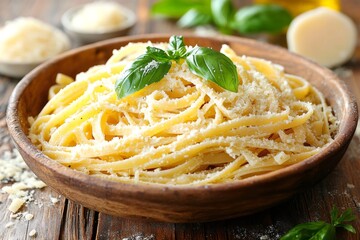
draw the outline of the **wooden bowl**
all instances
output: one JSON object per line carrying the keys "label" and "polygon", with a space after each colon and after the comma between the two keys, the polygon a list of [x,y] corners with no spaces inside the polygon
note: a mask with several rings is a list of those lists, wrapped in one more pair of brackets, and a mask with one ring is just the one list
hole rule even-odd
{"label": "wooden bowl", "polygon": [[318,154],[304,161],[277,171],[254,177],[229,183],[204,186],[175,186],[141,185],[113,182],[72,170],[47,157],[34,146],[27,137],[29,125],[27,118],[31,116],[36,116],[47,101],[48,89],[54,82],[56,74],[60,72],[72,76],[87,69],[91,66],[104,63],[112,53],[113,49],[117,49],[129,42],[149,41],[160,42],[167,42],[170,37],[166,35],[145,35],[114,39],[86,46],[66,53],[38,67],[25,77],[16,87],[10,99],[7,115],[7,121],[10,133],[16,145],[26,162],[34,173],[47,184],[66,197],[87,207],[99,211],[114,215],[129,217],[141,217],[170,222],[186,222],[209,221],[232,218],[257,212],[270,207],[292,196],[305,188],[313,185],[330,172],[340,160],[345,152],[356,128],[358,115],[356,102],[343,81],[339,80],[331,71],[296,55],[290,53],[285,49],[246,39],[222,36],[210,38],[191,36],[183,36],[187,45],[200,45],[219,49],[223,43],[227,44],[239,54],[261,57],[283,65],[288,73],[297,74],[307,79],[324,94],[328,102],[332,106],[339,121],[339,131],[334,141]]}

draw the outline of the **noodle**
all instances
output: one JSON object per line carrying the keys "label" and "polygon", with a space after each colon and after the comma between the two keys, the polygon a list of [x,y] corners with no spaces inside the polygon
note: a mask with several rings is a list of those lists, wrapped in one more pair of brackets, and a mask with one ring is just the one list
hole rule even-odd
{"label": "noodle", "polygon": [[[237,93],[228,91],[191,73],[186,62],[173,62],[170,70],[161,81],[154,83],[131,95],[118,99],[114,90],[114,84],[125,66],[145,51],[145,47],[153,43],[132,43],[115,51],[106,64],[92,67],[86,72],[78,74],[75,80],[62,74],[58,74],[55,85],[49,90],[49,101],[37,117],[31,120],[29,138],[47,156],[70,168],[92,175],[121,182],[184,185],[197,185],[222,183],[246,178],[277,170],[304,160],[319,152],[325,146],[331,142],[337,130],[337,122],[330,107],[326,105],[323,95],[303,78],[285,73],[283,67],[262,59],[236,55],[229,46],[223,45],[221,52],[230,58],[236,66],[240,81]],[[154,44],[158,47],[166,48],[165,44]]]}

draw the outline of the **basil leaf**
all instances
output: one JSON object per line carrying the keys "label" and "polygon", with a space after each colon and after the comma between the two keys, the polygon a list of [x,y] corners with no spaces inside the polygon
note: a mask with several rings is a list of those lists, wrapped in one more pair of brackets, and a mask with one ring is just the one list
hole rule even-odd
{"label": "basil leaf", "polygon": [[235,65],[233,63],[228,57],[221,53],[213,50],[209,48],[201,47],[196,47],[190,51],[188,56],[186,57],[186,61],[191,71],[192,72],[197,75],[213,82],[225,89],[233,92],[237,92],[239,83],[237,70]]}
{"label": "basil leaf", "polygon": [[353,214],[351,209],[346,209],[339,217],[339,212],[337,208],[335,207],[334,206],[331,212],[331,224],[335,227],[339,228],[343,228],[348,231],[354,233],[356,233],[356,231],[354,227],[352,225],[348,224],[344,224],[344,222],[348,222],[353,221],[356,219],[355,215]]}
{"label": "basil leaf", "polygon": [[164,61],[154,58],[153,54],[149,53],[140,56],[128,67],[124,69],[120,76],[117,80],[115,84],[115,90],[119,99],[129,95],[138,91],[142,89],[148,85],[152,83],[160,81],[168,72],[171,66],[171,60]]}
{"label": "basil leaf", "polygon": [[339,213],[338,208],[334,206],[331,211],[330,213],[331,217],[331,223],[334,225],[336,225],[336,222],[338,218]]}
{"label": "basil leaf", "polygon": [[150,56],[155,60],[162,62],[171,60],[172,58],[170,56],[169,57],[165,51],[159,48],[153,47],[148,46],[147,49],[146,54]]}
{"label": "basil leaf", "polygon": [[355,220],[355,215],[353,214],[351,209],[346,209],[338,218],[338,211],[333,209],[332,212],[334,211],[335,212],[331,214],[332,218],[332,224],[335,226],[343,222],[347,222]]}
{"label": "basil leaf", "polygon": [[241,33],[245,34],[260,33],[262,32],[275,33],[279,32],[289,25],[292,19],[291,14],[284,8],[278,5],[271,4],[269,5],[253,5],[242,8],[236,13],[233,22],[231,23],[231,27]]}
{"label": "basil leaf", "polygon": [[231,33],[231,28],[230,30],[229,24],[234,16],[235,10],[234,6],[232,4],[231,0],[212,0],[211,3],[211,8],[213,19],[213,20],[223,33]]}
{"label": "basil leaf", "polygon": [[161,0],[156,2],[152,5],[151,12],[154,15],[160,15],[172,18],[179,18],[191,9],[195,8],[199,9],[201,8],[210,12],[210,1],[212,0]]}
{"label": "basil leaf", "polygon": [[169,50],[167,51],[154,47],[147,47],[146,53],[136,58],[132,64],[126,67],[120,75],[115,84],[115,90],[118,98],[122,98],[138,91],[142,89],[148,85],[159,81],[167,74],[171,67],[173,60],[185,59],[189,67],[190,71],[199,76],[212,81],[227,90],[237,92],[239,83],[237,71],[236,67],[228,57],[221,53],[208,48],[198,47],[193,48],[191,51],[187,52],[182,36],[172,36],[169,40]]}
{"label": "basil leaf", "polygon": [[177,24],[179,27],[188,28],[189,28],[202,25],[210,24],[212,21],[212,16],[209,14],[205,12],[198,9],[191,9],[187,12],[178,20]]}
{"label": "basil leaf", "polygon": [[351,225],[349,224],[339,224],[335,227],[342,228],[343,228],[348,231],[355,234],[356,232],[355,228]]}
{"label": "basil leaf", "polygon": [[298,224],[293,228],[286,234],[279,239],[281,240],[307,240],[309,239],[326,225],[328,223],[322,222],[310,222],[308,223]]}
{"label": "basil leaf", "polygon": [[331,224],[320,221],[318,222],[311,222],[297,225],[286,234],[279,239],[282,240],[335,240],[336,236],[336,227],[343,228],[348,231],[352,233],[357,233],[354,227],[348,224],[343,224],[343,222],[351,221],[355,220],[355,216],[349,208],[343,213],[339,217],[339,212],[337,208],[333,207],[331,214]]}
{"label": "basil leaf", "polygon": [[169,40],[169,49],[168,53],[171,59],[176,60],[177,60],[184,57],[186,53],[186,48],[182,36],[171,36]]}
{"label": "basil leaf", "polygon": [[330,224],[326,224],[326,225],[314,234],[309,240],[335,240],[335,228]]}

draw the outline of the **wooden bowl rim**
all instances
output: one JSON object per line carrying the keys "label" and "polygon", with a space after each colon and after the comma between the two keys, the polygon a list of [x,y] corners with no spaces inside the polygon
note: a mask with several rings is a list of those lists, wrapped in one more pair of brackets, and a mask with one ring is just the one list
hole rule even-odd
{"label": "wooden bowl rim", "polygon": [[[250,46],[260,46],[272,49],[275,53],[282,53],[298,59],[306,66],[310,67],[315,71],[319,71],[323,72],[324,76],[335,84],[338,88],[346,104],[344,106],[347,110],[344,114],[339,130],[333,142],[328,145],[319,153],[303,161],[272,172],[248,178],[226,183],[212,184],[200,186],[184,186],[153,184],[122,183],[88,175],[84,173],[75,171],[64,166],[46,156],[33,145],[25,134],[21,127],[17,110],[19,99],[24,91],[34,78],[39,73],[51,65],[68,57],[93,48],[99,48],[115,43],[135,41],[145,39],[152,40],[162,38],[167,39],[172,35],[166,34],[145,34],[139,35],[116,38],[84,46],[67,52],[39,66],[21,80],[15,88],[10,98],[7,113],[7,122],[10,133],[17,146],[39,164],[43,165],[56,174],[65,177],[71,176],[71,182],[74,186],[78,183],[90,183],[89,188],[99,190],[93,194],[99,196],[109,189],[113,190],[114,195],[119,194],[123,196],[141,193],[148,197],[157,197],[164,196],[164,189],[168,193],[181,194],[185,197],[208,193],[209,194],[230,191],[247,188],[282,179],[286,180],[286,178],[296,173],[307,171],[336,153],[351,140],[357,125],[358,114],[356,100],[349,90],[345,83],[339,79],[333,72],[296,54],[287,51],[287,49],[254,40],[231,36],[223,36],[211,37],[211,40],[222,42],[233,42],[239,44],[244,44]],[[209,38],[190,34],[183,34],[185,40],[189,38],[205,39],[209,40]]]}

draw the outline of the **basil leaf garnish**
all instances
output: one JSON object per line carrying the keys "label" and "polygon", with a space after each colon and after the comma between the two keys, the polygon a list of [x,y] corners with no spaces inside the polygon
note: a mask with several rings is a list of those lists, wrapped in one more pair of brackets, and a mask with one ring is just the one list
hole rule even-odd
{"label": "basil leaf garnish", "polygon": [[244,7],[237,11],[231,24],[232,28],[243,34],[247,34],[258,33],[262,32],[275,33],[279,32],[289,25],[292,20],[291,14],[284,8],[278,5],[271,4],[259,5],[253,5]]}
{"label": "basil leaf garnish", "polygon": [[233,92],[237,92],[239,83],[236,66],[233,63],[228,57],[221,53],[208,48],[200,47],[196,47],[189,51],[186,48],[182,36],[172,36],[169,41],[169,50],[167,51],[154,47],[147,47],[146,53],[140,56],[133,62],[123,70],[115,84],[115,88],[118,98],[122,98],[138,91],[142,89],[148,85],[159,81],[167,74],[171,67],[173,61],[177,61],[180,59],[185,59],[191,71],[192,72],[197,75],[213,82],[225,89]]}
{"label": "basil leaf garnish", "polygon": [[159,81],[167,74],[171,66],[171,61],[160,61],[155,59],[152,55],[148,54],[140,55],[128,68],[124,69],[120,76],[117,80],[115,84],[115,90],[117,94],[118,98],[122,98],[138,91],[142,89],[148,85]]}
{"label": "basil leaf garnish", "polygon": [[159,48],[147,46],[147,50],[145,55],[149,55],[151,57],[155,60],[162,62],[164,62],[172,60],[172,58],[163,50]]}
{"label": "basil leaf garnish", "polygon": [[233,63],[228,57],[221,53],[213,50],[209,48],[201,47],[195,47],[186,58],[186,61],[191,71],[195,74],[202,77],[215,83],[223,88],[233,92],[237,92],[239,83],[236,67]]}
{"label": "basil leaf garnish", "polygon": [[171,36],[169,40],[169,49],[168,53],[171,59],[172,58],[173,60],[177,60],[184,57],[186,53],[186,48],[182,36]]}

